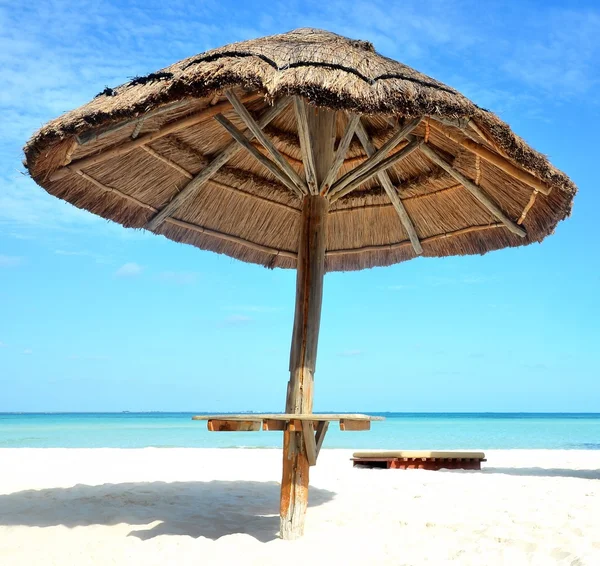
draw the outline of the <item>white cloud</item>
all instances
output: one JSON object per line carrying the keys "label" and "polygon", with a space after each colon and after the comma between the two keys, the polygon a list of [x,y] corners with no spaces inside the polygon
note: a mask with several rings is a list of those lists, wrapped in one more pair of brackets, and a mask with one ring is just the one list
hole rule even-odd
{"label": "white cloud", "polygon": [[190,285],[196,283],[199,275],[193,272],[164,271],[158,275],[158,279],[164,282],[177,284],[180,285]]}
{"label": "white cloud", "polygon": [[0,255],[0,267],[13,267],[21,265],[23,262],[23,258],[16,256]]}
{"label": "white cloud", "polygon": [[243,325],[252,322],[253,318],[246,315],[239,314],[235,314],[229,316],[225,318],[224,323],[227,325]]}
{"label": "white cloud", "polygon": [[342,357],[353,357],[360,356],[364,354],[364,351],[359,349],[350,349],[340,352],[338,355]]}
{"label": "white cloud", "polygon": [[59,249],[54,251],[55,255],[72,256],[87,256],[91,255],[90,252],[84,251],[75,251],[63,250]]}
{"label": "white cloud", "polygon": [[143,267],[136,263],[130,262],[131,263],[126,263],[119,268],[115,273],[116,277],[124,278],[140,276],[143,271]]}
{"label": "white cloud", "polygon": [[110,357],[102,355],[70,355],[66,359],[77,361],[107,361],[111,359]]}
{"label": "white cloud", "polygon": [[260,305],[243,305],[241,306],[228,306],[224,307],[224,310],[230,310],[242,312],[264,313],[271,312],[276,312],[281,310],[281,307],[276,307]]}
{"label": "white cloud", "polygon": [[33,354],[33,350],[28,348],[26,350],[25,348],[22,352],[23,355],[29,355]]}

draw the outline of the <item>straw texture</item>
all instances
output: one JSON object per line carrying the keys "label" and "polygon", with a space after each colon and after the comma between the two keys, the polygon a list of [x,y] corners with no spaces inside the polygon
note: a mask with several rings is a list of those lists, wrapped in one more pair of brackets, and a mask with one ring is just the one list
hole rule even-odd
{"label": "straw texture", "polygon": [[[25,146],[25,164],[33,178],[49,193],[127,227],[142,228],[233,140],[214,117],[219,111],[242,131],[245,126],[223,93],[231,88],[257,120],[279,97],[302,96],[312,104],[337,110],[336,139],[342,139],[350,113],[358,113],[373,143],[379,148],[401,126],[417,116],[423,119],[414,132],[489,196],[509,218],[521,225],[527,233],[525,239],[513,234],[460,184],[418,150],[386,170],[421,241],[424,256],[479,254],[492,250],[542,241],[570,211],[576,188],[569,178],[512,132],[506,124],[453,89],[398,62],[377,54],[370,43],[345,38],[322,30],[300,29],[285,34],[233,44],[186,59],[158,72],[102,92],[89,103],[44,125]],[[295,268],[302,201],[249,153],[242,148],[154,231],[171,239],[269,267]],[[328,225],[326,267],[328,271],[361,269],[401,262],[416,257],[407,232],[379,181],[375,176],[331,205]],[[305,178],[296,119],[292,103],[263,130],[299,176]],[[467,138],[536,177],[550,192],[546,195],[475,154],[459,142]],[[337,175],[339,179],[367,158],[362,145],[354,137]],[[102,158],[97,162],[80,168],[78,164],[93,156]],[[102,159],[104,151],[125,148],[108,159]],[[254,140],[253,144],[266,156],[267,152]]]}

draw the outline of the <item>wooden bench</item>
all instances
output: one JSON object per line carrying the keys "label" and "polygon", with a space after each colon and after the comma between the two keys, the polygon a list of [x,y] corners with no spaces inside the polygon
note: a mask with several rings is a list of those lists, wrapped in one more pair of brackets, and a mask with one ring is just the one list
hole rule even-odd
{"label": "wooden bench", "polygon": [[246,414],[204,415],[193,416],[191,420],[206,421],[208,430],[213,432],[246,431],[277,431],[302,432],[305,440],[307,456],[310,465],[315,465],[319,453],[330,422],[339,422],[340,431],[360,431],[369,430],[371,421],[382,421],[384,417],[377,417],[361,414],[300,414],[286,413],[266,414],[244,413]]}
{"label": "wooden bench", "polygon": [[418,451],[408,450],[406,451],[389,451],[355,452],[352,459],[354,467],[360,467],[394,469],[424,469],[428,470],[457,469],[481,470],[481,463],[486,461],[484,452],[438,451]]}

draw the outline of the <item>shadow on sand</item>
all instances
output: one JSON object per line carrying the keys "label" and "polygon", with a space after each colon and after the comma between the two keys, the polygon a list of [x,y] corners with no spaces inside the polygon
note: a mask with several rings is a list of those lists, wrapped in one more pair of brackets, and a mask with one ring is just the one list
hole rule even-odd
{"label": "shadow on sand", "polygon": [[496,467],[486,467],[482,469],[482,473],[487,474],[502,474],[518,476],[551,477],[579,478],[580,479],[600,479],[600,469],[569,469],[532,467],[528,468]]}
{"label": "shadow on sand", "polygon": [[[148,529],[133,530],[128,534],[146,540],[162,535],[188,535],[195,538],[206,537],[215,540],[226,535],[238,533],[248,534],[265,543],[276,538],[279,530],[279,502],[280,484],[275,482],[235,481],[212,481],[208,482],[161,482],[106,484],[98,486],[78,485],[68,488],[53,488],[23,491],[0,496],[0,525],[44,527],[62,525],[69,527],[96,525],[115,525],[122,523],[139,526],[161,521]],[[332,500],[335,495],[332,491],[311,487],[309,506],[316,506]]]}

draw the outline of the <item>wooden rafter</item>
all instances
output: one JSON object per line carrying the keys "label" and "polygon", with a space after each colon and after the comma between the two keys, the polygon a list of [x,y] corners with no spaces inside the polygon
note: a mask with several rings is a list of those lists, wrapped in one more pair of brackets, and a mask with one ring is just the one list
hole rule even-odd
{"label": "wooden rafter", "polygon": [[237,95],[232,91],[226,91],[225,94],[239,116],[246,126],[254,136],[267,151],[282,170],[297,187],[302,192],[309,193],[306,184],[268,137],[266,136],[261,127],[253,118]]}
{"label": "wooden rafter", "polygon": [[314,150],[311,137],[309,131],[306,103],[301,97],[294,97],[294,105],[301,151],[304,165],[304,169],[306,181],[310,194],[314,195],[318,194],[318,186]]}
{"label": "wooden rafter", "polygon": [[[76,160],[69,164],[69,168],[62,167],[53,172],[50,176],[50,181],[58,180],[64,177],[71,171],[75,171],[82,170],[88,167],[102,163],[109,159],[126,154],[143,145],[150,144],[156,140],[173,133],[189,127],[206,121],[218,114],[231,108],[230,102],[223,102],[211,107],[210,106],[183,118],[169,123],[156,132],[149,133],[132,140],[111,147],[96,154]],[[256,96],[255,94],[248,99],[254,100]]]}
{"label": "wooden rafter", "polygon": [[[417,255],[421,255],[423,251],[413,223],[400,198],[396,189],[392,183],[388,174],[386,171],[380,171],[377,176],[393,206],[397,212],[402,224],[408,235],[414,250]],[[369,136],[361,121],[357,126],[357,135],[368,156],[372,155],[377,151]]]}
{"label": "wooden rafter", "polygon": [[527,236],[525,230],[509,218],[505,214],[480,187],[457,170],[438,152],[431,146],[427,144],[423,144],[419,150],[437,165],[443,169],[465,187],[489,212],[499,220],[513,233],[521,237]]}
{"label": "wooden rafter", "polygon": [[415,138],[399,151],[380,161],[375,164],[369,169],[361,175],[357,177],[341,189],[338,189],[337,182],[332,186],[330,201],[332,203],[348,194],[380,172],[382,172],[396,164],[398,162],[407,157],[425,143],[422,138]]}
{"label": "wooden rafter", "polygon": [[204,234],[223,240],[238,244],[248,248],[277,256],[287,257],[293,259],[297,259],[297,254],[291,251],[281,250],[247,240],[243,238],[206,228],[196,224],[183,221],[172,218],[167,218],[165,223],[177,226],[196,232]]}
{"label": "wooden rafter", "polygon": [[509,161],[504,157],[490,150],[471,139],[462,138],[437,125],[433,120],[430,123],[434,129],[486,161],[491,164],[497,167],[505,173],[546,195],[550,194],[552,188],[532,174],[518,167]]}
{"label": "wooden rafter", "polygon": [[[329,250],[325,253],[327,257],[331,257],[339,255],[343,255],[370,252],[377,252],[401,249],[411,245],[410,239],[395,243],[367,246],[356,248]],[[421,244],[425,245],[436,241],[448,238],[455,237],[470,233],[506,227],[503,223],[493,223],[484,225],[468,227],[461,229],[436,235],[421,239]]]}
{"label": "wooden rafter", "polygon": [[344,132],[338,146],[335,154],[334,161],[326,176],[323,180],[319,188],[319,192],[321,195],[325,195],[335,180],[340,169],[344,162],[346,155],[360,119],[360,115],[356,114],[352,114],[349,118]]}
{"label": "wooden rafter", "polygon": [[135,117],[103,129],[99,131],[93,130],[85,132],[76,136],[77,143],[81,146],[103,139],[123,129],[135,124],[134,132],[132,133],[131,138],[134,139],[139,135],[139,130],[146,119],[174,110],[189,104],[189,100],[184,100],[162,106],[156,110],[150,111],[141,116]]}
{"label": "wooden rafter", "polygon": [[526,217],[530,210],[533,206],[535,202],[537,197],[538,191],[534,189],[531,196],[520,217],[516,223],[520,225],[525,221]]}
{"label": "wooden rafter", "polygon": [[389,152],[406,138],[418,125],[422,119],[418,118],[410,121],[403,127],[393,133],[391,137],[372,155],[362,163],[349,172],[333,184],[328,192],[332,197],[337,193],[341,192],[344,188],[368,171],[373,170],[374,166],[386,158]]}
{"label": "wooden rafter", "polygon": [[278,180],[299,197],[301,198],[305,195],[276,163],[272,161],[258,150],[252,144],[240,130],[226,118],[219,113],[215,118],[218,123],[222,125],[225,130],[229,132],[236,142],[245,149],[260,163],[275,176]]}
{"label": "wooden rafter", "polygon": [[[242,149],[236,141],[232,141],[185,186],[155,217],[150,220],[146,226],[147,230],[153,230],[163,222],[166,218],[170,216],[185,202],[195,194],[204,184],[208,180],[235,155]],[[272,107],[265,111],[259,120],[259,125],[265,126],[284,110],[288,103],[285,99],[281,98]]]}

